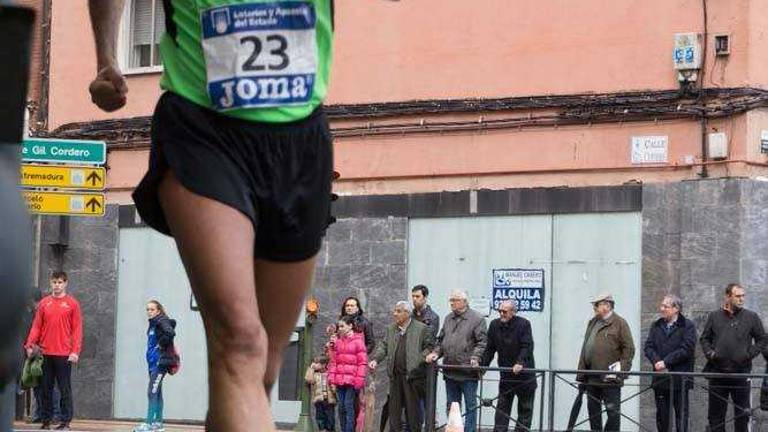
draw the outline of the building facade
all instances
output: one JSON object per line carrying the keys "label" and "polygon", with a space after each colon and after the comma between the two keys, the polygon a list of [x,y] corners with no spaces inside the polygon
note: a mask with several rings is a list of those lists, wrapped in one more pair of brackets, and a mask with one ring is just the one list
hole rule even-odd
{"label": "building facade", "polygon": [[[335,12],[335,57],[327,108],[335,139],[336,190],[335,217],[320,255],[313,293],[320,301],[319,330],[336,318],[344,296],[360,296],[378,335],[382,333],[395,299],[406,299],[416,282],[430,286],[433,306],[442,315],[448,311],[447,293],[456,288],[469,290],[473,306],[493,316],[494,276],[505,270],[529,270],[541,273],[540,307],[524,313],[533,322],[538,367],[576,368],[580,336],[590,312],[587,299],[601,291],[613,291],[640,347],[663,294],[673,292],[686,299],[686,312],[702,327],[707,312],[718,307],[725,284],[741,280],[750,294],[747,306],[768,315],[768,99],[766,62],[768,10],[762,0],[702,1],[585,1],[576,6],[553,0],[514,5],[504,0],[477,2],[401,1],[337,2]],[[147,168],[150,116],[161,91],[158,84],[162,66],[155,49],[163,24],[161,0],[127,0],[118,50],[129,88],[127,107],[115,113],[103,113],[90,103],[87,86],[97,71],[86,1],[55,2],[33,1],[43,16],[34,65],[38,79],[31,93],[32,135],[108,141],[108,207],[104,219],[41,217],[38,232],[38,281],[42,289],[52,268],[60,265],[71,274],[72,290],[84,307],[86,335],[82,362],[75,375],[76,416],[95,418],[132,418],[141,416],[144,373],[141,352],[144,301],[157,296],[179,318],[185,373],[168,381],[167,417],[201,420],[205,407],[205,357],[201,326],[173,242],[147,229],[138,217],[129,195]],[[290,400],[296,377],[288,364],[274,400],[277,419],[288,424],[297,417],[298,405]],[[652,401],[638,399],[625,409],[644,424],[653,425]],[[696,68],[678,71],[674,65],[690,60]],[[383,398],[387,389],[382,376],[376,393]],[[648,368],[638,352],[633,368]],[[563,388],[558,401],[574,397]],[[316,347],[321,343],[322,331],[316,331]]]}

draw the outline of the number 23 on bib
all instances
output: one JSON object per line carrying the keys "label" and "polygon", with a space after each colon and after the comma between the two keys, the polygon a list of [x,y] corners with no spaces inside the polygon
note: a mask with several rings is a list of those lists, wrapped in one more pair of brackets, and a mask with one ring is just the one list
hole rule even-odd
{"label": "number 23 on bib", "polygon": [[316,13],[314,5],[307,1],[278,1],[269,3],[248,3],[209,8],[201,12],[202,44],[207,68],[207,88],[214,109],[221,111],[243,108],[276,107],[307,104],[311,99],[317,71]]}

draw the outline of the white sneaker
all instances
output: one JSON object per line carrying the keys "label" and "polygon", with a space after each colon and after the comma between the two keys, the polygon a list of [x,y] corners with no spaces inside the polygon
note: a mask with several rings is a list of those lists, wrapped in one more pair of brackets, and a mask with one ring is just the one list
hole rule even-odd
{"label": "white sneaker", "polygon": [[145,423],[141,423],[133,429],[133,432],[149,432],[153,431],[153,430],[149,424]]}
{"label": "white sneaker", "polygon": [[163,424],[158,422],[156,422],[151,424],[151,429],[149,429],[153,432],[165,432],[165,430]]}

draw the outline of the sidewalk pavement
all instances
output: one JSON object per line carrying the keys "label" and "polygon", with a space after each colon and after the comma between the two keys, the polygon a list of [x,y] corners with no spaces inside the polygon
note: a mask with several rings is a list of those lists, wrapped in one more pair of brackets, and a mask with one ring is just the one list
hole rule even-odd
{"label": "sidewalk pavement", "polygon": [[[71,432],[131,432],[138,423],[136,422],[113,421],[109,422],[82,420],[71,422]],[[191,425],[166,423],[165,428],[166,432],[204,431],[203,425]],[[34,432],[41,431],[38,424],[31,424],[17,421],[14,425],[14,430],[20,432]]]}

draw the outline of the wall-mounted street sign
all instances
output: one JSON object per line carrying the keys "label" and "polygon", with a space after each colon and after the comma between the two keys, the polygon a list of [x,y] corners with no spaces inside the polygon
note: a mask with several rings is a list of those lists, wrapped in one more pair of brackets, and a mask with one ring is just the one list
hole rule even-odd
{"label": "wall-mounted street sign", "polygon": [[492,308],[497,310],[502,301],[511,301],[516,304],[518,312],[543,312],[545,303],[544,298],[545,292],[544,269],[527,269],[513,268],[511,269],[493,269],[493,278],[492,295],[493,301]]}
{"label": "wall-mounted street sign", "polygon": [[106,143],[103,141],[69,140],[40,138],[29,138],[23,141],[22,150],[22,160],[25,162],[45,162],[98,165],[106,163]]}
{"label": "wall-mounted street sign", "polygon": [[64,166],[50,165],[38,165],[26,164],[21,166],[20,186],[25,187],[71,188],[78,189],[103,190],[105,186],[106,170],[101,167]]}
{"label": "wall-mounted street sign", "polygon": [[101,193],[85,193],[43,192],[24,190],[22,194],[27,204],[30,213],[39,214],[79,216],[103,216],[105,209],[105,196]]}

